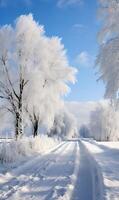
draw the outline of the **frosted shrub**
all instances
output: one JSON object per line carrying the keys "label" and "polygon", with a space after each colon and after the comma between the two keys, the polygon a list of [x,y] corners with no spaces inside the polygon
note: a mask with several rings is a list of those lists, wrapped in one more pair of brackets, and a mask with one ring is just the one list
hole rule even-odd
{"label": "frosted shrub", "polygon": [[9,163],[13,162],[18,161],[26,157],[31,156],[35,154],[41,154],[45,153],[49,151],[53,148],[59,143],[58,140],[50,138],[47,136],[42,135],[35,138],[28,138],[26,137],[17,141],[11,140],[10,142],[6,141],[0,143],[0,162],[2,163],[9,162]]}

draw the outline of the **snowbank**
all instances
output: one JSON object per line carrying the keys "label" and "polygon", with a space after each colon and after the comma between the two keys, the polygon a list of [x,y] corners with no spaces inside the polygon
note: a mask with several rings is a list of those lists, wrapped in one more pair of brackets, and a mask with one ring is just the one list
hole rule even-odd
{"label": "snowbank", "polygon": [[26,137],[17,141],[13,140],[8,141],[8,140],[1,142],[0,143],[0,163],[11,163],[13,162],[22,160],[26,157],[33,156],[31,155],[38,154],[43,154],[48,152],[48,151],[59,143],[58,140],[56,140],[44,135],[34,138],[30,138]]}

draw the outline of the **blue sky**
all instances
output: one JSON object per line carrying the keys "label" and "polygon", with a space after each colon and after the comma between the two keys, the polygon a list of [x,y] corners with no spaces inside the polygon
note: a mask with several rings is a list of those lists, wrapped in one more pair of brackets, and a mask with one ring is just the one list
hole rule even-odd
{"label": "blue sky", "polygon": [[96,0],[0,0],[0,25],[12,23],[18,16],[24,14],[33,13],[35,19],[41,24],[45,25],[46,34],[49,36],[56,35],[62,38],[62,42],[64,43],[66,50],[67,48],[67,53],[70,64],[77,67],[79,71],[77,75],[77,83],[71,87],[71,92],[65,99],[69,101],[96,101],[102,99],[104,94],[104,85],[100,82],[96,82],[97,77],[95,74],[94,66],[94,62],[96,55],[98,51],[98,47],[96,37],[99,27],[99,23],[96,17],[97,8],[97,4]]}

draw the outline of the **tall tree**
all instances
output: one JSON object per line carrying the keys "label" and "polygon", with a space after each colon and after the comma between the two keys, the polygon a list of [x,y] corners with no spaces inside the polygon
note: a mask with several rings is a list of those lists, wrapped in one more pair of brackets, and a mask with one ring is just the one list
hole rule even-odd
{"label": "tall tree", "polygon": [[119,138],[119,125],[118,121],[119,115],[119,111],[116,111],[109,102],[104,102],[106,103],[99,103],[99,104],[95,110],[91,113],[90,120],[89,129],[90,127],[90,136],[96,139],[96,140],[105,141],[103,140],[107,141],[118,140]]}
{"label": "tall tree", "polygon": [[[43,26],[39,25],[33,18],[31,14],[21,16],[17,19],[14,26],[6,25],[0,28],[0,74],[1,78],[0,83],[0,97],[4,103],[4,105],[8,111],[9,111],[13,114],[15,121],[15,132],[16,138],[23,135],[23,117],[25,108],[27,107],[32,117],[37,115],[39,120],[42,120],[45,125],[46,123],[49,129],[52,126],[54,118],[55,113],[60,107],[62,103],[62,99],[61,97],[67,93],[69,89],[67,84],[69,81],[75,83],[75,74],[76,70],[74,68],[70,67],[67,59],[66,52],[63,45],[58,37],[54,37],[50,38],[46,36]],[[33,112],[37,110],[37,114]],[[38,127],[38,123],[36,128]]]}
{"label": "tall tree", "polygon": [[98,36],[100,45],[100,49],[97,60],[97,64],[100,75],[100,78],[98,79],[102,79],[106,86],[105,97],[113,99],[115,99],[119,98],[118,91],[119,93],[119,22],[118,24],[119,16],[119,1],[117,0],[99,0],[100,4],[99,15],[101,17],[102,21],[102,27],[100,31]]}
{"label": "tall tree", "polygon": [[70,138],[75,137],[78,135],[77,124],[77,123],[76,119],[74,115],[64,108],[63,110],[60,110],[60,112],[56,114],[52,128],[51,128],[49,133],[47,134],[50,136],[52,136],[64,139],[66,138]]}

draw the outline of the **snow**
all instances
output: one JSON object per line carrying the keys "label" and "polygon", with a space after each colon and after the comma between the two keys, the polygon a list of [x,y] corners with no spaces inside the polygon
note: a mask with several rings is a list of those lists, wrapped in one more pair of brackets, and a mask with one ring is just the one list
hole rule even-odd
{"label": "snow", "polygon": [[45,135],[42,135],[35,138],[29,137],[25,137],[16,141],[12,139],[1,139],[0,142],[0,172],[4,172],[7,171],[8,168],[13,168],[15,167],[22,162],[24,162],[28,160],[32,157],[46,153],[59,144],[59,141],[56,139],[51,138]]}
{"label": "snow", "polygon": [[[68,200],[72,199],[75,200],[80,199],[84,200],[86,199],[90,200],[94,199],[98,200],[102,200],[101,195],[96,192],[95,188],[96,182],[94,174],[94,169],[98,169],[93,160],[94,160],[83,144],[78,140],[73,140],[65,141],[59,144],[55,149],[44,155],[40,155],[33,158],[27,162],[1,176],[0,189],[0,199],[3,200],[7,199],[10,200],[28,199],[43,200]],[[100,192],[100,188],[98,188],[98,192]],[[7,186],[10,185],[10,187]]]}
{"label": "snow", "polygon": [[[92,172],[91,165],[89,162],[89,158],[87,152],[86,152],[84,147],[80,142],[80,164],[77,176],[78,177],[76,181],[75,188],[73,194],[72,199],[76,200],[80,199],[85,200],[85,199],[92,200],[93,198],[93,190],[92,177],[91,170]],[[86,164],[89,163],[89,165]]]}
{"label": "snow", "polygon": [[59,145],[61,146],[56,147],[56,149],[45,155],[41,157],[41,156],[38,157],[33,159],[32,162],[23,165],[2,176],[2,183],[0,183],[0,199],[3,200],[7,199],[12,200],[26,199],[37,200],[45,200],[43,199],[51,200],[49,199],[56,200],[67,200],[71,199],[75,181],[75,177],[77,177],[77,173],[79,168],[79,164],[78,160],[79,156],[79,146],[78,142],[71,141],[69,142],[64,142]]}
{"label": "snow", "polygon": [[[41,146],[37,145],[40,144],[37,137],[37,143],[35,140],[30,156],[25,155],[26,160],[23,163],[22,160],[12,169],[9,167],[6,172],[0,174],[0,200],[19,200],[23,199],[36,200],[80,200],[78,199],[87,200],[104,200],[102,199],[111,200],[109,199],[118,200],[119,198],[119,175],[118,171],[119,167],[119,142],[97,142],[91,139],[80,140],[78,139],[69,140],[61,142],[56,146],[57,141],[54,141],[54,147],[53,142],[51,138],[44,138],[47,136],[43,136]],[[51,139],[51,145],[47,146],[45,142],[44,147],[42,145],[45,139],[49,142]],[[40,151],[42,146],[45,149],[45,150]],[[28,149],[26,143],[24,143],[27,149]],[[13,144],[12,140],[9,144]]]}
{"label": "snow", "polygon": [[98,166],[100,172],[100,169],[103,177],[104,191],[106,200],[111,200],[109,199],[118,200],[119,198],[119,142],[96,142],[92,140],[83,141],[84,144],[88,150],[94,157],[97,163],[97,168]]}

